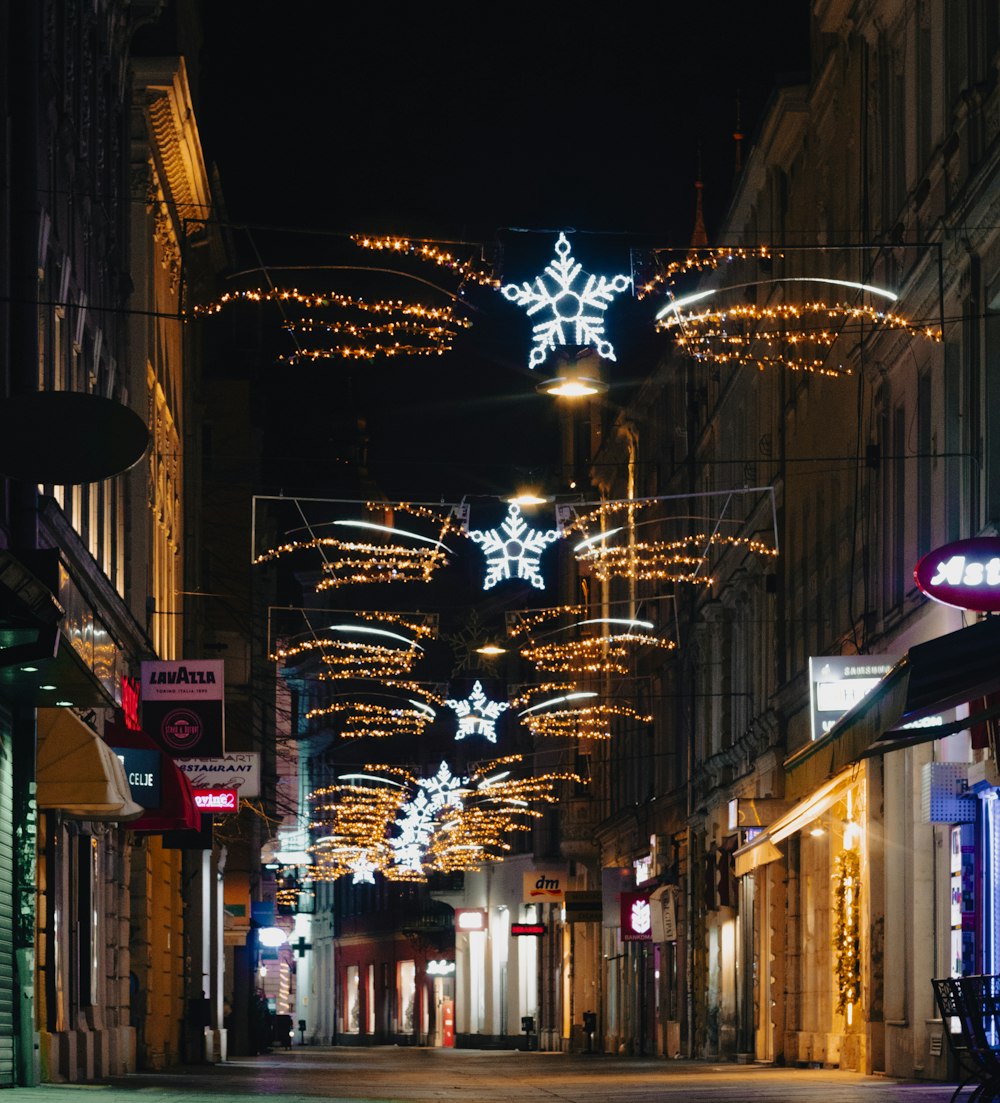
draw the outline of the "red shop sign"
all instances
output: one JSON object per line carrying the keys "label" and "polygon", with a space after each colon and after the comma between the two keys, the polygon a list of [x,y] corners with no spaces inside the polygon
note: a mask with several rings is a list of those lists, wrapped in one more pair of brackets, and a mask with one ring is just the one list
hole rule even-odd
{"label": "red shop sign", "polygon": [[918,563],[914,571],[914,578],[919,589],[930,598],[948,606],[978,612],[1000,612],[1000,537],[976,537],[947,544],[924,556]]}

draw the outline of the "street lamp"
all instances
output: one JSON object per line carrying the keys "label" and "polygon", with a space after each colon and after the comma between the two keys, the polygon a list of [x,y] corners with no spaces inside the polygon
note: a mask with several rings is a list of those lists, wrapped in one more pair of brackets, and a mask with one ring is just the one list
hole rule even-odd
{"label": "street lamp", "polygon": [[605,394],[609,388],[602,375],[600,358],[592,348],[586,346],[562,348],[555,358],[553,377],[540,383],[536,388],[539,393],[551,396],[571,399],[582,398]]}

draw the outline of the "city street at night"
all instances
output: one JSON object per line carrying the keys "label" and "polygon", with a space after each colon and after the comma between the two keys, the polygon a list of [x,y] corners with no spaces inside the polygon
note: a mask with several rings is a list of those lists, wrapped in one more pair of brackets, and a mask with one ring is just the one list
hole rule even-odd
{"label": "city street at night", "polygon": [[[87,1095],[103,1103],[140,1098],[147,1103],[176,1103],[193,1098],[219,1103],[235,1103],[250,1096],[265,1096],[273,1103],[320,1099],[348,1103],[358,1100],[410,1103],[447,1099],[456,1103],[519,1103],[528,1099],[564,1103],[651,1103],[674,1099],[688,1103],[866,1103],[947,1103],[954,1085],[896,1080],[825,1069],[796,1069],[698,1062],[525,1052],[385,1047],[363,1048],[304,1047],[210,1066],[187,1066],[168,1073],[132,1075],[109,1084],[88,1084]],[[16,1089],[4,1094],[5,1103],[80,1103],[80,1087],[51,1085],[35,1089]]]}

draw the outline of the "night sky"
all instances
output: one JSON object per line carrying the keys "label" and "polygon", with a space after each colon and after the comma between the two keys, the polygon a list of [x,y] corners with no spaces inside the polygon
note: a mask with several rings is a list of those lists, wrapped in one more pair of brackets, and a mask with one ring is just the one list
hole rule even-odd
{"label": "night sky", "polygon": [[[438,268],[410,265],[399,278],[356,271],[384,261],[349,244],[347,234],[381,232],[480,244],[505,280],[530,280],[550,257],[558,230],[572,230],[573,253],[589,272],[629,271],[631,249],[687,245],[693,224],[695,178],[702,177],[710,240],[732,193],[737,119],[749,145],[771,91],[808,70],[807,2],[609,5],[595,10],[565,5],[367,4],[212,0],[202,6],[205,42],[200,62],[198,114],[207,159],[217,167],[240,266],[264,265],[277,284],[446,302],[448,297],[414,281],[418,276],[454,293],[458,283]],[[373,473],[390,498],[506,494],[512,481],[546,473],[556,452],[551,400],[536,396],[527,365],[531,322],[493,291],[466,287],[463,292],[473,326],[448,356],[283,367],[270,380],[271,446],[285,491],[317,493],[336,482],[362,417]],[[611,382],[623,386],[649,343],[656,303],[630,301],[608,311],[608,330],[620,351]]]}

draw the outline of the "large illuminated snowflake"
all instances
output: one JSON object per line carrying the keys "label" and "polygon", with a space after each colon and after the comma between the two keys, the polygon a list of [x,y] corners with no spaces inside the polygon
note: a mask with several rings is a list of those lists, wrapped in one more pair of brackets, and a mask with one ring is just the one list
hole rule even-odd
{"label": "large illuminated snowflake", "polygon": [[527,282],[504,285],[501,290],[505,298],[525,308],[529,318],[546,309],[551,315],[533,326],[534,344],[530,354],[529,365],[532,369],[543,362],[549,352],[566,345],[593,346],[601,357],[614,361],[616,357],[613,346],[604,336],[604,312],[616,294],[626,290],[631,284],[630,277],[619,274],[610,278],[588,274],[582,289],[575,288],[583,267],[572,258],[570,242],[561,232],[555,246],[556,258],[543,269],[553,283],[551,287],[540,274],[533,285]]}
{"label": "large illuminated snowflake", "polygon": [[510,707],[509,702],[492,701],[487,698],[480,681],[476,680],[469,698],[461,700],[447,699],[445,705],[455,711],[459,721],[456,741],[461,740],[468,735],[483,735],[490,743],[497,743],[496,723],[500,715]]}
{"label": "large illuminated snowflake", "polygon": [[529,581],[534,588],[545,589],[545,584],[540,572],[540,557],[546,546],[560,537],[557,530],[541,530],[531,529],[521,515],[520,507],[512,501],[509,506],[507,519],[500,525],[503,535],[497,529],[469,531],[468,536],[481,547],[486,560],[486,573],[483,586],[484,590],[492,589],[500,580],[509,580],[513,577]]}
{"label": "large illuminated snowflake", "polygon": [[436,817],[442,808],[451,805],[460,810],[463,806],[462,791],[470,779],[452,775],[446,763],[442,763],[437,773],[433,778],[417,779],[417,794],[402,807],[400,817],[394,822],[400,833],[388,841],[400,868],[419,876],[423,874],[423,863],[435,826]]}

